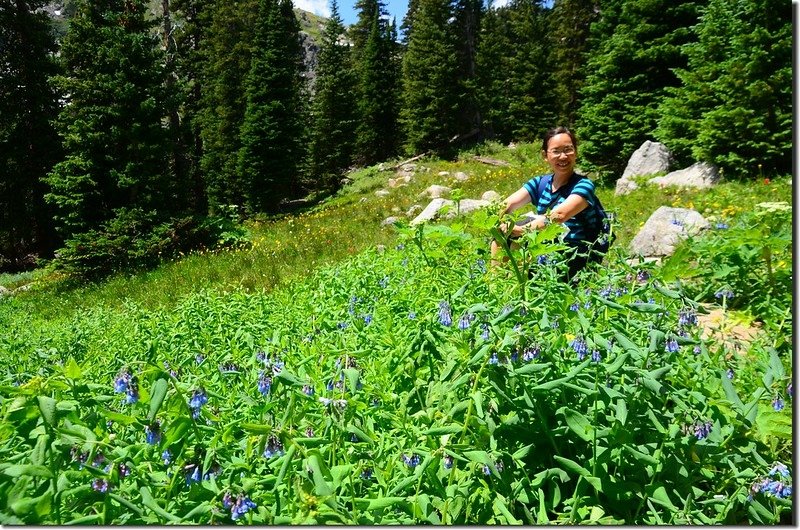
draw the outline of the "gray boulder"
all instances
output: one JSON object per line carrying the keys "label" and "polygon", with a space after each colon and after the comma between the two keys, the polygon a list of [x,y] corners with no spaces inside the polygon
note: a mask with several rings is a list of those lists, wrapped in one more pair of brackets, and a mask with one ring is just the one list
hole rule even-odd
{"label": "gray boulder", "polygon": [[374,194],[379,197],[385,197],[391,194],[390,193],[389,191],[384,189],[382,189],[375,191]]}
{"label": "gray boulder", "polygon": [[449,187],[438,185],[431,185],[418,195],[421,196],[426,196],[435,199],[440,198],[444,195],[448,194],[452,191]]}
{"label": "gray boulder", "polygon": [[615,192],[615,195],[623,195],[638,188],[638,184],[632,179],[637,176],[646,176],[669,171],[672,160],[672,155],[664,144],[647,140],[632,154],[624,171],[621,178],[617,180]]}
{"label": "gray boulder", "polygon": [[632,240],[629,247],[633,255],[649,257],[667,256],[673,254],[677,245],[691,235],[695,235],[710,226],[709,222],[693,209],[675,208],[662,206],[653,213],[639,232]]}
{"label": "gray boulder", "polygon": [[478,199],[461,199],[458,204],[458,208],[451,208],[446,215],[446,218],[453,218],[458,214],[463,215],[490,205],[490,201]]}
{"label": "gray boulder", "polygon": [[492,190],[488,190],[482,194],[481,199],[487,201],[498,201],[498,202],[502,200],[502,198],[496,191]]}
{"label": "gray boulder", "polygon": [[381,222],[381,226],[386,226],[393,225],[401,219],[400,217],[394,216],[390,216],[385,219]]}
{"label": "gray boulder", "polygon": [[671,172],[666,175],[650,179],[648,183],[657,185],[661,187],[670,186],[678,186],[698,188],[710,188],[719,181],[719,174],[715,165],[704,162],[698,162],[687,168]]}
{"label": "gray boulder", "polygon": [[463,172],[457,172],[453,177],[456,181],[461,182],[463,182],[469,179],[469,175]]}
{"label": "gray boulder", "polygon": [[419,215],[410,222],[411,227],[427,221],[433,220],[439,213],[442,208],[447,205],[454,206],[454,201],[442,198],[434,198],[423,210]]}

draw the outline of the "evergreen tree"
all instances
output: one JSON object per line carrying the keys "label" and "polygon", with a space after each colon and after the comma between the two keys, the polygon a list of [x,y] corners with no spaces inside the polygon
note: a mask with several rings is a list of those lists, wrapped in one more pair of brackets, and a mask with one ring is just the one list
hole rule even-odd
{"label": "evergreen tree", "polygon": [[699,160],[711,162],[724,169],[726,175],[745,176],[791,173],[792,129],[792,19],[790,5],[776,0],[711,0],[696,29],[698,41],[685,46],[689,66],[676,72],[683,84],[670,90],[660,108],[661,115],[657,135],[682,162],[687,163]]}
{"label": "evergreen tree", "polygon": [[[697,21],[698,2],[694,0],[623,0],[620,9],[617,0],[611,0],[610,4],[601,3],[601,23],[598,28],[614,27],[611,35],[594,48],[586,65],[586,82],[581,93],[582,102],[578,120],[578,127],[582,142],[582,156],[587,168],[598,171],[601,176],[621,174],[630,156],[645,140],[653,139],[659,116],[658,109],[668,87],[677,86],[679,81],[673,70],[686,66],[686,58],[681,47],[691,40],[691,28]],[[602,20],[607,15],[615,20],[611,22]]]}
{"label": "evergreen tree", "polygon": [[398,142],[398,107],[397,96],[399,79],[394,26],[387,23],[380,4],[375,0],[375,9],[367,7],[367,11],[374,13],[370,32],[362,50],[357,55],[356,71],[358,76],[358,123],[356,133],[356,161],[363,165],[370,165],[395,155]]}
{"label": "evergreen tree", "polygon": [[123,216],[136,223],[134,211],[163,220],[174,213],[180,191],[170,178],[166,164],[170,151],[169,138],[161,124],[165,117],[164,71],[152,23],[145,19],[146,5],[143,0],[82,0],[78,5],[61,49],[66,74],[55,79],[67,101],[61,112],[58,127],[66,154],[65,159],[57,164],[46,178],[52,189],[46,198],[57,208],[56,223],[65,239],[108,224]]}
{"label": "evergreen tree", "polygon": [[257,0],[236,0],[231,2],[215,2],[210,4],[208,14],[210,19],[207,36],[199,47],[200,55],[196,58],[203,68],[197,70],[201,102],[199,112],[196,118],[202,142],[201,167],[206,184],[210,210],[214,213],[227,204],[244,207],[246,187],[239,170],[240,133],[247,104],[243,81],[247,76],[250,69],[254,28],[259,13]]}
{"label": "evergreen tree", "polygon": [[247,104],[241,131],[241,148],[239,154],[239,167],[245,186],[246,204],[250,212],[274,213],[282,200],[300,195],[301,165],[306,155],[303,98],[303,55],[300,38],[300,27],[293,11],[291,0],[260,0],[250,70],[245,82]]}
{"label": "evergreen tree", "polygon": [[330,17],[326,23],[319,54],[314,98],[312,139],[310,149],[312,175],[316,178],[318,187],[328,190],[335,190],[339,184],[339,178],[352,162],[355,145],[356,111],[356,99],[353,88],[356,84],[356,78],[350,59],[348,44],[343,41],[345,29],[339,14],[337,1],[333,0]]}
{"label": "evergreen tree", "polygon": [[0,2],[0,168],[0,268],[13,270],[34,265],[26,256],[47,253],[53,250],[55,244],[50,211],[44,201],[45,187],[43,178],[60,157],[60,142],[51,123],[58,114],[58,97],[46,80],[58,72],[53,53],[56,47],[46,13],[37,10],[46,2],[39,0]]}
{"label": "evergreen tree", "polygon": [[460,97],[461,107],[459,111],[459,132],[466,134],[473,134],[480,131],[482,127],[482,118],[478,102],[477,87],[477,56],[481,22],[484,13],[483,0],[455,0],[455,16],[457,52],[459,67],[458,83],[462,93]]}
{"label": "evergreen tree", "polygon": [[571,127],[575,125],[580,104],[579,92],[584,83],[585,73],[581,66],[586,62],[589,36],[591,24],[596,20],[599,12],[599,0],[556,0],[549,15],[550,61],[553,66],[553,88],[558,115],[557,123]]}
{"label": "evergreen tree", "polygon": [[481,106],[487,130],[498,136],[502,141],[538,139],[544,131],[553,126],[557,114],[552,79],[552,69],[548,60],[547,39],[541,36],[547,35],[546,12],[538,0],[517,0],[507,6],[487,15],[479,49],[478,59]]}
{"label": "evergreen tree", "polygon": [[408,36],[408,42],[402,65],[402,78],[403,88],[401,102],[400,119],[405,135],[405,148],[408,153],[447,149],[449,140],[457,131],[458,110],[461,104],[458,98],[458,59],[456,55],[456,34],[453,22],[453,13],[449,0],[419,0],[414,14],[413,27]]}

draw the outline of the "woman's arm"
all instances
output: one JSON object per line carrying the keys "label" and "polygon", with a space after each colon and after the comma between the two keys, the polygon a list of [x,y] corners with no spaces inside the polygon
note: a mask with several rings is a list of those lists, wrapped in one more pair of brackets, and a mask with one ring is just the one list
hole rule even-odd
{"label": "woman's arm", "polygon": [[522,187],[507,198],[505,202],[505,207],[501,212],[501,216],[510,213],[531,202],[531,198],[529,193],[525,187]]}
{"label": "woman's arm", "polygon": [[550,215],[550,221],[558,223],[562,223],[578,214],[589,206],[588,200],[576,194],[571,194],[559,205],[552,209]]}

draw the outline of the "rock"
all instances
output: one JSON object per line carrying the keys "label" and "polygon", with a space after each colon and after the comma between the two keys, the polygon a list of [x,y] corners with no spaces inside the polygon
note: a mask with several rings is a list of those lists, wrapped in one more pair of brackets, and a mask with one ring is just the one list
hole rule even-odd
{"label": "rock", "polygon": [[455,203],[451,200],[440,198],[434,198],[423,210],[419,215],[410,222],[410,226],[414,226],[426,221],[429,221],[435,218],[443,207],[447,205],[451,206]]}
{"label": "rock", "polygon": [[385,197],[391,194],[390,193],[389,191],[384,189],[376,190],[374,194],[379,197]]}
{"label": "rock", "polygon": [[384,253],[386,249],[385,245],[379,244],[376,247],[376,251],[381,254],[383,254]]}
{"label": "rock", "polygon": [[397,222],[400,221],[400,217],[394,216],[390,216],[385,219],[381,222],[381,226],[388,226],[393,225]]}
{"label": "rock", "polygon": [[441,171],[436,175],[441,176],[448,176],[450,173],[447,171]]}
{"label": "rock", "polygon": [[411,217],[415,216],[418,212],[422,210],[422,206],[418,204],[415,204],[410,207],[406,213],[406,217]]}
{"label": "rock", "polygon": [[393,178],[389,178],[387,182],[387,186],[390,188],[394,188],[397,187],[397,180]]}
{"label": "rock", "polygon": [[3,286],[0,286],[0,298],[4,297],[9,296],[12,294],[12,291],[7,288]]}
{"label": "rock", "polygon": [[680,186],[698,188],[710,188],[719,181],[719,174],[715,165],[704,162],[698,162],[687,168],[680,170],[674,171],[663,176],[652,178],[648,182],[662,187],[669,186]]}
{"label": "rock", "polygon": [[517,144],[513,142],[510,142],[507,147],[508,149],[513,150],[517,148]]}
{"label": "rock", "polygon": [[633,181],[633,177],[651,175],[669,171],[672,160],[672,155],[664,144],[647,140],[632,154],[624,171],[621,178],[617,180],[615,192],[615,195],[623,195],[638,188],[638,185]]}
{"label": "rock", "polygon": [[454,179],[459,182],[463,182],[469,179],[469,175],[463,172],[458,172],[454,175]]}
{"label": "rock", "polygon": [[457,215],[463,215],[484,207],[488,207],[491,203],[489,201],[476,199],[461,199],[458,204],[458,208],[453,208],[446,214],[446,218],[452,218]]}
{"label": "rock", "polygon": [[632,240],[629,247],[632,254],[646,257],[667,256],[673,254],[677,245],[691,235],[695,235],[710,226],[709,222],[694,210],[682,208],[674,208],[662,206],[653,213],[639,232]]}
{"label": "rock", "polygon": [[439,198],[451,192],[451,188],[445,186],[437,185],[431,185],[418,195],[421,196],[427,196],[431,198]]}
{"label": "rock", "polygon": [[500,201],[503,199],[502,198],[496,191],[492,190],[487,190],[489,191],[484,192],[481,197],[482,200],[491,201]]}

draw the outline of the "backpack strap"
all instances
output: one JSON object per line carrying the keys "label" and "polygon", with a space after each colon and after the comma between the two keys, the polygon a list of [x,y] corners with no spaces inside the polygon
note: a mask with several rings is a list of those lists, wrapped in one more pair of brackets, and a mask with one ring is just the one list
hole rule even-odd
{"label": "backpack strap", "polygon": [[536,197],[535,206],[538,210],[538,204],[543,194],[545,189],[548,185],[552,186],[553,174],[546,174],[541,177],[536,189]]}

